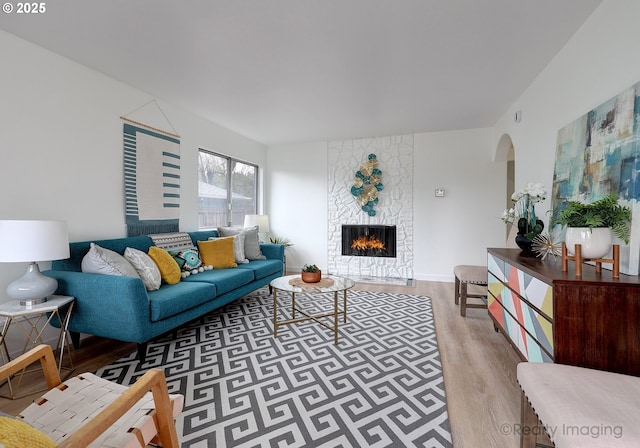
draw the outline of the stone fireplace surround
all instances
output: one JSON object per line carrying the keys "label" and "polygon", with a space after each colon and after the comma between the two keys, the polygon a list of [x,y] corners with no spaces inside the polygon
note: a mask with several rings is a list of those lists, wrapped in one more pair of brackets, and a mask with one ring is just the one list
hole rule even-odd
{"label": "stone fireplace surround", "polygon": [[[413,241],[413,158],[414,146],[413,135],[396,136],[336,141],[328,141],[328,270],[330,274],[347,276],[356,280],[365,279],[386,281],[396,279],[406,280],[413,279],[414,260]],[[342,224],[358,224],[396,226],[396,257],[342,256]],[[369,154],[376,154],[382,174],[382,181],[384,188],[379,194],[379,203],[375,206],[376,214],[373,218],[361,210],[350,190],[356,173]]]}

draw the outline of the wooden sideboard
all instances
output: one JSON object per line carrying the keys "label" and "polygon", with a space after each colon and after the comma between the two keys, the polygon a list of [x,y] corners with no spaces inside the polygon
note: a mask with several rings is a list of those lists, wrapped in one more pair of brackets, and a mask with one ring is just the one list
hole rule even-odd
{"label": "wooden sideboard", "polygon": [[521,256],[520,249],[489,248],[488,253],[488,310],[496,329],[502,332],[523,360],[535,362],[552,362],[586,367],[640,376],[640,277],[621,274],[619,278],[613,278],[611,271],[604,268],[599,275],[591,264],[582,264],[582,277],[575,277],[575,264],[571,261],[567,272],[563,272],[561,259],[548,258],[544,261],[534,257]]}

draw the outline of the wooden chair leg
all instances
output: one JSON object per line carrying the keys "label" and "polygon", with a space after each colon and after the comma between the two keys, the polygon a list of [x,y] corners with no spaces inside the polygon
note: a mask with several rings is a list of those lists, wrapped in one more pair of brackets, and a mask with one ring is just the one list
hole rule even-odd
{"label": "wooden chair leg", "polygon": [[464,317],[466,316],[467,296],[467,292],[468,284],[464,281],[461,285],[460,290],[461,288],[460,297],[460,314],[463,318]]}
{"label": "wooden chair leg", "polygon": [[521,416],[520,439],[520,448],[536,448],[538,431],[536,427],[539,425],[539,421],[524,392],[521,393]]}
{"label": "wooden chair leg", "polygon": [[460,284],[460,279],[459,281],[458,277],[453,277],[455,278],[454,283],[455,303],[457,305],[459,304]]}
{"label": "wooden chair leg", "polygon": [[146,342],[142,343],[138,343],[137,346],[138,359],[140,364],[143,364],[146,360],[147,350],[148,344],[149,343]]}
{"label": "wooden chair leg", "polygon": [[71,331],[68,333],[70,333],[72,344],[74,349],[76,349],[76,350],[80,348],[80,338],[81,334],[77,332],[73,332]]}

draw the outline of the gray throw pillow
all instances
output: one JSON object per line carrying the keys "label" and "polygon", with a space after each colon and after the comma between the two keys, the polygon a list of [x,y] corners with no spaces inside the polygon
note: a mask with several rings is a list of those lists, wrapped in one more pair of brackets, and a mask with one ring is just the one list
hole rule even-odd
{"label": "gray throw pillow", "polygon": [[138,273],[128,260],[123,256],[111,250],[102,247],[92,242],[91,242],[89,251],[83,258],[81,264],[82,272],[133,277],[140,278]]}
{"label": "gray throw pillow", "polygon": [[250,260],[256,260],[267,259],[262,253],[260,248],[260,244],[258,236],[258,226],[254,226],[249,228],[229,227],[219,227],[218,232],[222,237],[234,236],[240,234],[244,235],[244,243],[245,257]]}

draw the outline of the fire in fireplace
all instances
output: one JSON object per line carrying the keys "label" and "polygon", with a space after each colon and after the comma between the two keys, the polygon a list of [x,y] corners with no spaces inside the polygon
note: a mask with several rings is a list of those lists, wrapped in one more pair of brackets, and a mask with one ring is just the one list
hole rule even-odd
{"label": "fire in fireplace", "polygon": [[342,225],[342,256],[388,257],[396,258],[396,226],[374,225]]}

